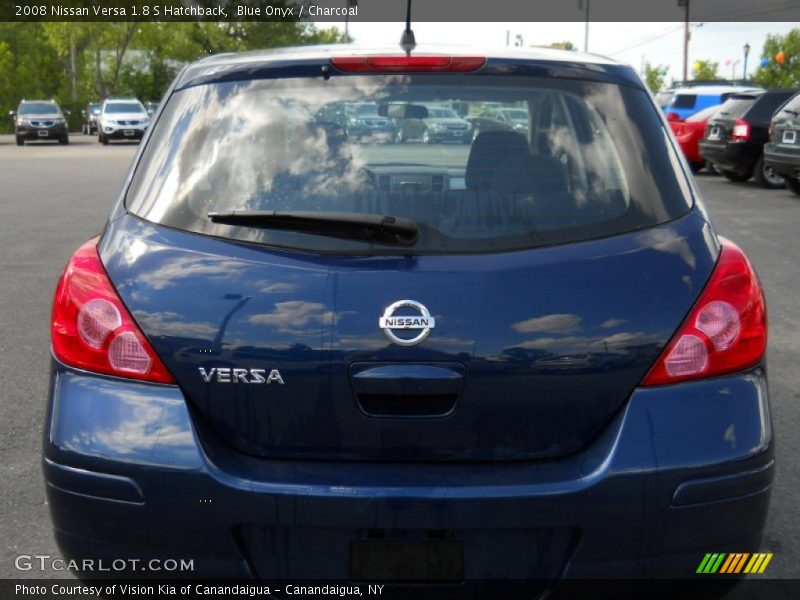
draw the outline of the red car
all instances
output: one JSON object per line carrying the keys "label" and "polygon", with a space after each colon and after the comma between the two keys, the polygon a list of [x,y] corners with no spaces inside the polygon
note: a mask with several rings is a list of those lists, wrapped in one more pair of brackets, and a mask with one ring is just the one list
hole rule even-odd
{"label": "red car", "polygon": [[[706,165],[706,161],[702,157],[699,152],[699,142],[703,137],[707,122],[720,106],[716,105],[700,111],[692,115],[683,121],[677,120],[671,120],[669,123],[693,172],[698,172]],[[709,171],[714,171],[714,167],[709,165]]]}

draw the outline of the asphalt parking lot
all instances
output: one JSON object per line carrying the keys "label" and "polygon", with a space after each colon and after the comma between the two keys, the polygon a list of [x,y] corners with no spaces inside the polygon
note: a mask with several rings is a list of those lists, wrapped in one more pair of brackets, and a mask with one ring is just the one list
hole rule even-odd
{"label": "asphalt parking lot", "polygon": [[[38,145],[15,147],[12,136],[0,136],[0,363],[5,382],[0,393],[0,541],[0,578],[65,576],[55,572],[21,572],[15,569],[14,558],[20,554],[59,554],[52,538],[40,466],[40,439],[47,392],[49,349],[49,310],[55,283],[68,257],[79,244],[101,230],[137,147],[127,144],[103,147],[94,139],[75,133],[70,146]],[[767,191],[752,183],[734,185],[721,178],[699,175],[698,180],[710,212],[719,232],[737,242],[751,258],[761,277],[768,298],[770,329],[768,358],[773,419],[778,440],[778,471],[763,550],[776,553],[767,573],[773,577],[800,578],[800,459],[800,357],[800,269],[797,264],[800,259],[800,198],[787,190]]]}

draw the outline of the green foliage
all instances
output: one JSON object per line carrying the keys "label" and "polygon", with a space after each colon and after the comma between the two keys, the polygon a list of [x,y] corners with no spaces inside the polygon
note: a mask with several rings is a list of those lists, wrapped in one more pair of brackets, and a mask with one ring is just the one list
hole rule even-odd
{"label": "green foliage", "polygon": [[647,86],[653,94],[659,91],[663,88],[666,75],[668,68],[662,65],[652,65],[647,61],[644,66],[644,79]]}
{"label": "green foliage", "polygon": [[[768,35],[761,53],[760,57],[769,61],[767,66],[757,68],[751,80],[767,88],[791,88],[800,86],[800,29],[794,29],[785,35]],[[779,52],[783,52],[785,58],[783,64],[779,64],[775,57]],[[759,63],[757,58],[753,67],[758,67]]]}
{"label": "green foliage", "polygon": [[693,64],[693,68],[692,72],[695,80],[700,81],[709,81],[722,79],[718,72],[719,64],[720,63],[708,60],[698,60]]}
{"label": "green foliage", "polygon": [[[72,110],[70,124],[72,129],[80,129],[80,110],[89,102],[112,96],[133,96],[145,101],[158,101],[182,65],[211,54],[297,45],[341,42],[343,37],[336,29],[319,29],[310,24],[291,22],[276,23],[258,22],[134,22],[100,23],[31,22],[27,23],[0,23],[0,116],[14,109],[22,98],[55,98],[64,110]],[[9,132],[13,126],[9,118],[0,120],[0,132]]]}

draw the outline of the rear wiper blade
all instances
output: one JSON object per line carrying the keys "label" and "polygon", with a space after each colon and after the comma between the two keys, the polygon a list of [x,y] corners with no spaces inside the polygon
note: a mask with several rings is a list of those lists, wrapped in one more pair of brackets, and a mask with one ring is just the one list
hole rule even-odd
{"label": "rear wiper blade", "polygon": [[261,228],[289,230],[341,237],[370,239],[381,238],[380,240],[409,245],[416,242],[419,230],[417,223],[409,218],[378,214],[347,212],[307,211],[268,211],[235,210],[231,211],[207,213],[211,222],[232,225]]}

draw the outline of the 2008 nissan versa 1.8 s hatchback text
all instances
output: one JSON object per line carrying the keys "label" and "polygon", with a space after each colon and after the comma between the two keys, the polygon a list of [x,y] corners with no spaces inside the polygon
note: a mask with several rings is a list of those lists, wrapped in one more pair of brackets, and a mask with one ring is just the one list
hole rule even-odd
{"label": "2008 nissan versa 1.8 s hatchback text", "polygon": [[[59,547],[69,558],[192,558],[195,576],[440,581],[693,576],[705,553],[757,551],[768,505],[774,462],[765,370],[766,314],[759,280],[741,249],[716,235],[659,110],[632,69],[589,56],[546,51],[485,56],[319,48],[212,57],[184,68],[165,98],[102,235],[77,249],[58,284],[52,316],[52,383],[43,463],[51,512]],[[497,107],[526,111],[527,130],[480,132],[471,144],[395,143],[389,131],[349,138],[341,126],[318,118],[327,104],[377,102],[379,115],[399,125],[445,105],[464,117]]]}

